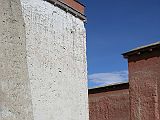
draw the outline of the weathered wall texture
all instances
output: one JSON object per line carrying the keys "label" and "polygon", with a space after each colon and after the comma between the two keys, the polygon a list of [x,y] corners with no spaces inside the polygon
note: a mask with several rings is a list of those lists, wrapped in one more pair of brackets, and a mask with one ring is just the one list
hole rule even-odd
{"label": "weathered wall texture", "polygon": [[120,90],[110,91],[102,92],[91,94],[89,94],[89,100],[90,120],[131,120],[129,119],[130,115],[130,111],[129,98],[129,93],[128,89],[122,89],[124,90]]}
{"label": "weathered wall texture", "polygon": [[26,26],[26,40],[27,58],[27,62],[29,75],[29,79],[31,83],[31,89],[33,109],[34,116],[34,120],[88,120],[87,95],[86,54],[85,55],[86,50],[85,45],[86,47],[86,35],[84,26],[84,22],[74,16],[55,6],[49,3],[42,0],[21,0],[23,8],[23,13],[24,19]]}
{"label": "weathered wall texture", "polygon": [[158,108],[160,103],[160,99],[157,97],[160,96],[160,53],[160,49],[152,52],[147,52],[146,54],[138,55],[134,55],[130,57],[129,58],[129,73],[130,91],[131,109],[131,120],[159,120],[159,115],[160,109]]}
{"label": "weathered wall texture", "polygon": [[0,0],[0,111],[1,117],[0,115],[0,120],[33,120],[32,112],[32,108],[30,90],[30,83],[28,77],[26,55],[26,48],[25,31],[24,24],[20,2],[19,0]]}
{"label": "weathered wall texture", "polygon": [[88,120],[88,108],[87,110],[88,102],[87,96],[86,53],[86,34],[83,21],[55,6],[45,1],[41,0],[0,0],[0,50],[0,61],[1,97],[0,99],[2,104],[1,111],[1,116],[2,120],[73,120]]}

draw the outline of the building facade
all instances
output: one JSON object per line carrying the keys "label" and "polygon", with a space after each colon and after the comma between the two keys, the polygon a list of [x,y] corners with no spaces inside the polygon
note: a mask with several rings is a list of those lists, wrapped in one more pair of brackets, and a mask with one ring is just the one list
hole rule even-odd
{"label": "building facade", "polygon": [[160,42],[159,42],[148,45],[140,47],[123,54],[124,57],[127,58],[128,62],[129,76],[129,83],[128,88],[124,86],[124,83],[118,85],[106,86],[98,88],[90,89],[89,92],[89,100],[90,116],[90,120],[160,120],[160,100],[159,95],[160,97]]}
{"label": "building facade", "polygon": [[160,116],[160,97],[159,99],[160,93],[160,42],[159,42],[148,45],[140,47],[123,54],[125,58],[129,59],[128,60],[129,76],[129,80],[130,88],[129,86],[130,96],[131,120],[158,120],[160,119],[159,114]]}
{"label": "building facade", "polygon": [[127,83],[121,83],[123,84],[118,84],[101,87],[97,88],[89,89],[89,114],[90,120],[129,120],[130,115],[129,96],[129,84]]}
{"label": "building facade", "polygon": [[75,0],[0,0],[0,77],[0,82],[1,86],[0,91],[0,98],[1,106],[0,110],[1,114],[1,120],[88,120],[88,103],[86,57],[86,31],[84,25],[85,18],[84,13],[84,6]]}

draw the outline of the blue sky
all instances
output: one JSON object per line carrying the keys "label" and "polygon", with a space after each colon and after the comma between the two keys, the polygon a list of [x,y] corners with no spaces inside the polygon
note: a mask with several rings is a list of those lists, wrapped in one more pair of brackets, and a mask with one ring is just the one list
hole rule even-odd
{"label": "blue sky", "polygon": [[86,5],[86,15],[88,20],[86,25],[87,33],[87,49],[88,69],[89,87],[93,87],[100,86],[117,82],[124,82],[128,80],[127,75],[128,73],[127,62],[121,55],[122,53],[134,48],[140,46],[152,43],[160,40],[160,0],[79,0]]}

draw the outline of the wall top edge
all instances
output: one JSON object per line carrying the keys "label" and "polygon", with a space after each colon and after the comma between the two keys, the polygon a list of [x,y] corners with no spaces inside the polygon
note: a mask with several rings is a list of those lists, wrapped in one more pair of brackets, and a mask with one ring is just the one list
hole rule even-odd
{"label": "wall top edge", "polygon": [[76,17],[77,17],[84,21],[85,22],[86,21],[86,17],[84,13],[85,9],[85,6],[81,3],[76,0],[43,0],[48,2],[52,4],[53,4],[58,7],[64,10],[65,10],[65,11],[70,13]]}
{"label": "wall top edge", "polygon": [[158,42],[147,45],[139,47],[138,47],[127,52],[122,54],[124,57],[125,58],[129,58],[130,56],[137,55],[137,54],[140,55],[145,52],[149,52],[150,51],[151,52],[155,50],[159,50],[155,48],[160,48],[160,41]]}
{"label": "wall top edge", "polygon": [[104,86],[93,88],[91,88],[88,90],[89,94],[93,94],[97,93],[106,92],[120,90],[129,89],[129,83],[127,82],[123,82],[125,83],[118,83]]}

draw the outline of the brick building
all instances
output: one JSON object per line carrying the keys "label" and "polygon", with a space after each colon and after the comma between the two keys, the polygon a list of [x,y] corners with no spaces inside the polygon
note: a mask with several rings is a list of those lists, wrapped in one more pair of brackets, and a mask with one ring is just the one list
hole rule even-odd
{"label": "brick building", "polygon": [[124,84],[102,87],[89,90],[89,100],[90,116],[90,120],[159,120],[160,118],[160,97],[159,99],[160,93],[160,42],[159,42],[148,45],[140,47],[123,54],[124,57],[128,59],[129,79],[129,89],[126,87],[122,87],[121,89],[117,89],[117,87],[124,86]]}

